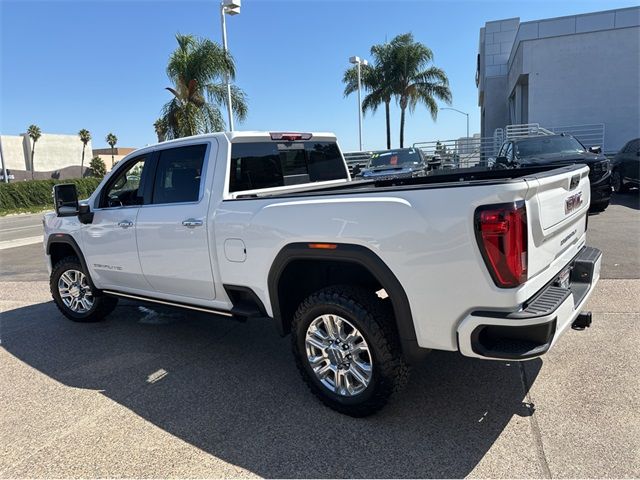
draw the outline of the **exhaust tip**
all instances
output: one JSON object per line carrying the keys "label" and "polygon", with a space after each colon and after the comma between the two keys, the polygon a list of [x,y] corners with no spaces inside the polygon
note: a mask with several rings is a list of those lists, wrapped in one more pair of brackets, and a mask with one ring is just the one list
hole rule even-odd
{"label": "exhaust tip", "polygon": [[572,324],[572,329],[577,330],[583,330],[591,326],[592,320],[592,314],[589,310],[589,312],[581,312]]}

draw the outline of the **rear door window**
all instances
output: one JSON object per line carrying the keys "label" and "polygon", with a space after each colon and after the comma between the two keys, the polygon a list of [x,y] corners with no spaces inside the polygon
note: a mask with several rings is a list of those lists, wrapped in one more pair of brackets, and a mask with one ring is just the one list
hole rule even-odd
{"label": "rear door window", "polygon": [[159,152],[158,163],[156,173],[152,200],[152,204],[160,204],[198,201],[202,179],[202,172],[207,144],[193,145],[163,150]]}
{"label": "rear door window", "polygon": [[317,142],[313,141],[295,142],[269,142],[232,143],[229,192],[260,189],[347,178],[347,172],[341,154],[335,142]]}

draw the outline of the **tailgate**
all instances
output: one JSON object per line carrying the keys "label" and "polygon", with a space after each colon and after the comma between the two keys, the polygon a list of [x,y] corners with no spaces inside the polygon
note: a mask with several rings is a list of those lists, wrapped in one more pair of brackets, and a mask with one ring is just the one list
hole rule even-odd
{"label": "tailgate", "polygon": [[582,165],[574,165],[552,170],[525,178],[529,186],[527,206],[529,230],[529,279],[546,268],[557,258],[569,249],[584,241],[583,237],[586,227],[586,218],[590,201],[589,167]]}

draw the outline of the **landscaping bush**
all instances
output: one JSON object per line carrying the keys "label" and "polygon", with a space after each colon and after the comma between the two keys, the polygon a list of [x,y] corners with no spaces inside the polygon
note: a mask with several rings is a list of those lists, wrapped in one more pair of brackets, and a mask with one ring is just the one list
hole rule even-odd
{"label": "landscaping bush", "polygon": [[77,189],[79,199],[87,198],[93,192],[100,182],[100,178],[87,177],[82,179],[54,180],[38,180],[24,181],[12,183],[0,183],[0,214],[4,214],[32,209],[34,210],[42,208],[54,208],[52,193],[53,185],[61,183],[74,183]]}

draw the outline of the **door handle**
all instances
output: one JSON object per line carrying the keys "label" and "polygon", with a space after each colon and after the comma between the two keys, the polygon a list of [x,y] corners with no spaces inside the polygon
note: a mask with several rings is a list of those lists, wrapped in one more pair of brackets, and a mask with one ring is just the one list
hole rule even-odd
{"label": "door handle", "polygon": [[124,221],[120,221],[117,225],[122,228],[126,229],[132,226],[133,226],[133,222],[128,220],[122,220]]}
{"label": "door handle", "polygon": [[188,228],[192,228],[203,225],[203,220],[199,219],[190,218],[182,221],[182,225],[188,227]]}

